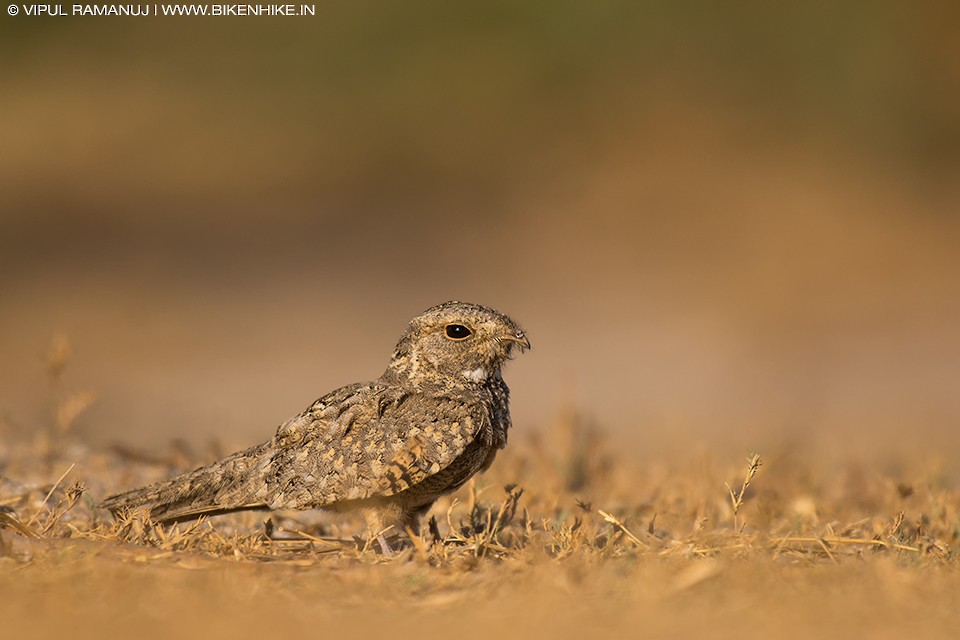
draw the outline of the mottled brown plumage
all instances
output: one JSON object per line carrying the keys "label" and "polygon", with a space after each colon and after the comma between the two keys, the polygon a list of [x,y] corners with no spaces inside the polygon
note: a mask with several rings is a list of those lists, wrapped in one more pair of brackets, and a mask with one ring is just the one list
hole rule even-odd
{"label": "mottled brown plumage", "polygon": [[156,521],[175,521],[245,509],[325,509],[335,511],[370,510],[401,529],[418,530],[419,518],[437,498],[462,486],[471,476],[490,467],[498,450],[505,446],[510,425],[508,390],[500,371],[515,349],[528,349],[531,343],[515,322],[491,308],[453,301],[433,307],[412,320],[397,345],[387,369],[377,381],[349,385],[321,397],[300,414],[283,423],[270,441],[234,454],[212,464],[159,483],[106,498],[102,506],[114,512],[147,507]]}

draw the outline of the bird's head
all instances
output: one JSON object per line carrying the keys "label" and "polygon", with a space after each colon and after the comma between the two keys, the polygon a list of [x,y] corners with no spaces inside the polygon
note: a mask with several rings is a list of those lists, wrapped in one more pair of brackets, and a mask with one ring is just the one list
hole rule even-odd
{"label": "bird's head", "polygon": [[499,374],[502,366],[518,350],[522,352],[531,346],[523,330],[510,318],[491,308],[465,302],[451,301],[430,308],[412,320],[397,345],[388,370],[399,377],[405,377],[417,384],[433,381],[439,383],[482,383]]}

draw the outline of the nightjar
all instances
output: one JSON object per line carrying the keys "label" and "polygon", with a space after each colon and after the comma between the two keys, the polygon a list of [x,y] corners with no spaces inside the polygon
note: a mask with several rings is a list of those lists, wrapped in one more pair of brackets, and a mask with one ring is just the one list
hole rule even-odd
{"label": "nightjar", "polygon": [[376,515],[380,522],[418,532],[420,518],[439,497],[455,490],[492,464],[498,451],[505,446],[511,422],[508,408],[509,390],[500,373],[505,362],[517,352],[531,348],[525,333],[514,321],[496,310],[475,304],[452,301],[428,309],[410,322],[395,348],[386,371],[375,381],[351,384],[324,395],[299,414],[283,423],[271,440],[171,479],[106,498],[101,505],[113,512],[148,509],[154,521],[168,522],[249,509],[321,509],[339,512],[362,511]]}

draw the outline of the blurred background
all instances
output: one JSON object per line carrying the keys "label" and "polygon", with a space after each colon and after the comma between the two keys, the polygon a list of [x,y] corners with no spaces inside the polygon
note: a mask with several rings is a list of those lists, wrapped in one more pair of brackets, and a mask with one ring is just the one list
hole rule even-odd
{"label": "blurred background", "polygon": [[779,443],[825,443],[939,450],[960,445],[960,43],[960,5],[944,2],[759,3],[531,2],[318,3],[315,17],[180,18],[0,17],[0,193],[0,434],[14,438],[51,425],[57,403],[72,396],[85,411],[71,428],[92,442],[151,446],[179,438],[244,446],[267,438],[279,423],[334,387],[379,375],[408,319],[448,298],[479,302],[509,313],[527,329],[535,349],[508,366],[516,433],[523,438],[572,413],[628,444],[627,455],[660,457],[672,442],[724,446],[739,452]]}

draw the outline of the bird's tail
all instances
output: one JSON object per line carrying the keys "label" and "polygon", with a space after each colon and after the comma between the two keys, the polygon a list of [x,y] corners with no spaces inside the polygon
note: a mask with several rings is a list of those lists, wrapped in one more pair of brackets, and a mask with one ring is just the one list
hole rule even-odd
{"label": "bird's tail", "polygon": [[263,474],[270,461],[272,449],[269,442],[231,455],[208,466],[178,475],[173,478],[106,498],[100,506],[109,510],[115,514],[125,510],[149,509],[151,518],[158,522],[190,520],[205,515],[212,515],[242,510],[268,508],[263,497],[258,495],[263,487]]}

